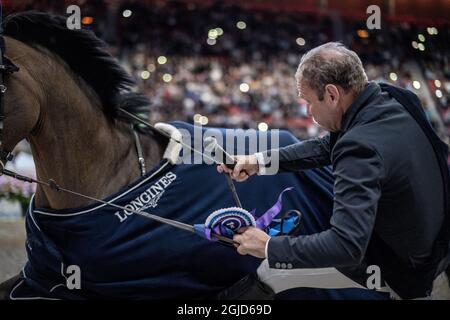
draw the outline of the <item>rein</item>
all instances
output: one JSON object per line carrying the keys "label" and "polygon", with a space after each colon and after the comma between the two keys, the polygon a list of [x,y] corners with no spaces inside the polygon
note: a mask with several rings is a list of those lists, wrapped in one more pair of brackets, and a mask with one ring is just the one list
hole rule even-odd
{"label": "rein", "polygon": [[[205,234],[197,227],[174,220],[161,217],[142,211],[134,210],[109,202],[84,194],[64,188],[57,184],[53,179],[49,179],[48,182],[22,175],[10,170],[6,169],[5,165],[7,161],[12,160],[13,157],[11,153],[0,150],[2,152],[7,153],[8,157],[0,159],[0,175],[4,175],[28,183],[34,183],[51,189],[57,192],[62,192],[93,201],[97,203],[111,206],[123,210],[134,213],[152,220],[194,233],[206,238]],[[172,137],[165,132],[156,128],[149,123],[134,115],[122,109],[119,109],[124,113],[155,131],[176,142],[179,143],[195,152],[197,152],[210,159],[217,164],[221,164],[221,163],[198,150]],[[142,153],[141,145],[137,133],[133,130],[138,155],[138,159],[140,167],[141,175],[145,175],[145,162]],[[231,239],[216,233],[212,232],[208,239],[214,238],[224,244],[232,245],[236,243]],[[232,192],[237,193],[233,184]],[[3,113],[0,119],[4,119]],[[0,100],[3,101],[2,96]],[[238,199],[237,195],[234,197]],[[0,85],[4,86],[1,82]]]}

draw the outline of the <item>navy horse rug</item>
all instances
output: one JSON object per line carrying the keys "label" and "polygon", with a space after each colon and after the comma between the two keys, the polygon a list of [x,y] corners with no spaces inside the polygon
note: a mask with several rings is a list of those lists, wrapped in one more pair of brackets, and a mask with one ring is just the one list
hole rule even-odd
{"label": "navy horse rug", "polygon": [[[103,204],[93,204],[86,207],[54,211],[46,208],[36,208],[33,199],[27,212],[26,223],[28,260],[21,273],[21,278],[10,293],[10,299],[172,299],[180,298],[199,299],[211,298],[255,270],[261,263],[260,259],[239,255],[235,248],[202,238],[195,234],[153,221],[138,214]],[[218,209],[236,206],[229,190],[225,175],[217,173],[215,165],[175,163],[169,154],[153,169],[135,182],[104,200],[133,210],[139,210],[192,225],[205,223],[210,214]],[[303,213],[299,234],[313,234],[329,228],[333,204],[333,177],[328,167],[296,173],[282,173],[270,176],[255,176],[242,183],[236,183],[237,192],[244,208],[249,211],[255,209],[256,215],[263,213],[275,203],[281,191],[289,187],[294,189],[283,195],[283,212],[296,209]],[[315,289],[297,288],[280,294],[277,298],[316,299],[376,299],[386,297],[374,291],[359,289]],[[76,288],[69,288],[67,282],[71,270],[79,270],[81,284]],[[294,136],[286,131],[280,131],[280,147],[299,142]],[[181,122],[173,122],[172,126],[193,132],[194,126]],[[228,137],[235,130],[223,129],[213,129]]]}

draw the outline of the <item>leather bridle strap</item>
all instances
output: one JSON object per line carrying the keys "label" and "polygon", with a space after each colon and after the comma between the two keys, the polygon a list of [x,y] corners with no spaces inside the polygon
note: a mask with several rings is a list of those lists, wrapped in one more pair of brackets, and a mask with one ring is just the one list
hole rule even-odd
{"label": "leather bridle strap", "polygon": [[[157,128],[149,123],[138,116],[122,108],[118,110],[125,114],[130,118],[140,123],[163,136],[181,145],[186,148],[186,149],[198,154],[218,165],[223,164],[220,162],[201,151],[196,149],[190,145],[186,144],[181,140],[176,139],[166,132]],[[225,161],[225,165],[231,169],[234,169],[236,162],[228,163],[229,161]],[[230,162],[235,160],[231,158]]]}
{"label": "leather bridle strap", "polygon": [[143,152],[141,143],[138,132],[136,130],[132,124],[132,129],[134,137],[136,150],[138,157],[138,161],[141,173],[141,176],[144,176],[146,173],[146,168],[145,159],[143,156]]}
{"label": "leather bridle strap", "polygon": [[3,5],[0,0],[0,171],[0,175],[8,161],[12,160],[13,157],[10,151],[5,150],[3,147],[3,140],[4,120],[5,116],[4,109],[4,93],[6,92],[7,88],[4,83],[4,75],[13,73],[18,71],[20,69],[9,60],[5,56],[6,48],[5,44],[5,40],[3,36]]}
{"label": "leather bridle strap", "polygon": [[[0,148],[2,146],[5,114],[4,116],[4,94],[7,89],[4,83],[4,74],[3,70],[4,70],[3,66],[4,66],[3,62],[4,58],[5,45],[3,36],[0,36],[0,73]],[[3,168],[6,162],[11,160],[7,158],[11,158],[10,153],[6,151],[1,148],[0,151],[0,161]]]}
{"label": "leather bridle strap", "polygon": [[3,30],[1,26],[1,16],[0,19],[0,165],[2,170],[7,162],[13,159],[13,157],[10,151],[3,149],[3,135],[5,114],[4,105],[4,95],[7,90],[7,88],[4,83],[4,76],[7,74],[11,74],[15,72],[19,71],[19,68],[15,65],[8,59],[4,56],[5,52],[5,42],[4,38],[1,34]]}

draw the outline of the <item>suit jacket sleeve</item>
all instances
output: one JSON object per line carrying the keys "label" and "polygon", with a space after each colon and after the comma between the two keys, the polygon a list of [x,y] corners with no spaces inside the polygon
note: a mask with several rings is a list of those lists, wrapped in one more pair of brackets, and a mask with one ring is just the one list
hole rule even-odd
{"label": "suit jacket sleeve", "polygon": [[296,171],[320,167],[330,165],[330,135],[324,136],[326,137],[307,140],[291,145],[277,149],[273,149],[257,154],[258,162],[260,165],[260,174],[265,174],[264,168],[269,167],[272,158],[278,159],[274,156],[278,156],[279,164],[279,172]]}
{"label": "suit jacket sleeve", "polygon": [[273,268],[279,268],[287,265],[290,268],[318,268],[347,266],[359,264],[364,257],[371,235],[374,226],[378,203],[381,193],[381,185],[384,175],[383,162],[377,152],[373,149],[360,143],[343,138],[336,145],[333,152],[333,162],[335,178],[334,191],[334,201],[333,214],[330,221],[331,228],[325,231],[316,234],[296,237],[286,236],[274,237],[269,240],[267,250],[269,265]]}

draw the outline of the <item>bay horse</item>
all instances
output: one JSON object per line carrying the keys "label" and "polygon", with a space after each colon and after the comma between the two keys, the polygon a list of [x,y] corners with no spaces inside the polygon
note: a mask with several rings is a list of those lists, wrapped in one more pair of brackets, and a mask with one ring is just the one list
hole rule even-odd
{"label": "bay horse", "polygon": [[[36,176],[43,181],[53,179],[66,188],[100,199],[112,200],[126,198],[127,203],[142,203],[144,194],[149,200],[149,206],[155,214],[190,223],[203,222],[213,209],[232,204],[224,178],[210,165],[174,165],[163,158],[169,144],[168,138],[148,130],[141,130],[138,134],[148,172],[141,176],[133,129],[134,120],[119,112],[120,108],[145,118],[149,111],[147,98],[131,91],[134,82],[106,50],[104,43],[87,30],[67,30],[64,17],[39,12],[24,12],[7,17],[4,24],[6,55],[21,70],[5,78],[5,84],[8,89],[4,96],[5,115],[2,148],[10,151],[22,138],[29,141],[36,166]],[[28,262],[19,275],[1,286],[8,299],[95,298],[127,298],[131,299],[160,298],[208,298],[228,287],[247,274],[254,272],[261,261],[248,256],[239,256],[234,250],[132,214],[103,206],[89,200],[38,185],[26,217]],[[300,173],[290,173],[267,177],[256,177],[236,186],[245,206],[259,212],[273,203],[275,194],[285,187],[294,185],[299,195],[289,197],[284,204],[286,208],[300,208],[305,215],[301,233],[312,234],[328,228],[333,205],[332,176],[328,168]],[[363,298],[371,293],[311,289],[295,297],[312,298]],[[68,290],[64,281],[68,279],[67,266],[78,265],[82,273],[81,290]],[[292,135],[284,133],[282,144],[291,144],[297,141]],[[174,123],[174,127],[193,128],[186,124]],[[148,189],[140,189],[145,183],[150,183]],[[131,196],[137,189],[143,193]]]}

